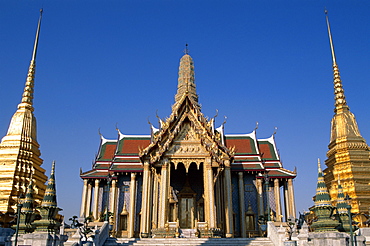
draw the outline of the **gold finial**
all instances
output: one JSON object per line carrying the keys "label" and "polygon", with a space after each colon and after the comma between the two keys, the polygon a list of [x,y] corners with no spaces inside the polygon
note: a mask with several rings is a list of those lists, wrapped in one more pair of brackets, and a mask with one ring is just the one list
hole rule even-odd
{"label": "gold finial", "polygon": [[172,108],[176,108],[181,99],[186,97],[187,96],[190,98],[194,105],[198,108],[200,108],[200,105],[198,103],[198,96],[196,93],[196,89],[194,73],[194,66],[193,61],[190,55],[187,54],[189,50],[188,49],[186,44],[185,55],[180,59],[180,63],[178,75],[178,81],[177,92],[175,96],[175,103]]}
{"label": "gold finial", "polygon": [[326,21],[329,39],[331,51],[333,67],[334,81],[333,80],[334,84],[335,104],[335,109],[334,111],[336,112],[343,109],[348,109],[348,107],[344,93],[344,91],[342,83],[338,66],[336,60],[333,41],[331,31],[328,15],[328,12],[325,8]]}
{"label": "gold finial", "polygon": [[336,58],[334,50],[334,46],[332,37],[330,25],[328,15],[328,11],[325,9],[326,20],[328,32],[330,45],[331,49],[333,64],[333,66],[336,65]]}
{"label": "gold finial", "polygon": [[54,175],[55,173],[55,160],[54,159],[52,163],[52,167],[51,174]]}
{"label": "gold finial", "polygon": [[34,85],[35,69],[36,65],[35,63],[37,51],[39,36],[41,24],[43,10],[41,8],[40,10],[40,16],[38,22],[37,30],[34,44],[32,56],[28,72],[25,86],[23,95],[22,96],[21,104],[18,105],[18,108],[26,107],[32,110],[33,110],[33,99]]}
{"label": "gold finial", "polygon": [[43,10],[41,7],[40,11],[40,15],[39,19],[38,24],[36,35],[34,46],[33,54],[32,56],[32,60],[35,60],[36,58],[36,56],[38,44],[39,35],[41,23]]}

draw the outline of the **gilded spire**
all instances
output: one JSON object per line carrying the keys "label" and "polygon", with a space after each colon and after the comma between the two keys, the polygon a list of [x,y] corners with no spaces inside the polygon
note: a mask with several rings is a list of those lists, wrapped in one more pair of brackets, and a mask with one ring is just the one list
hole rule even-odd
{"label": "gilded spire", "polygon": [[[39,145],[37,141],[37,134],[36,119],[33,113],[33,97],[35,70],[35,64],[42,17],[42,9],[39,16],[37,28],[33,48],[32,56],[21,101],[11,119],[6,136],[3,137],[0,144],[0,160],[2,167],[1,171],[2,175],[0,178],[0,186],[5,187],[4,193],[0,194],[0,211],[4,212],[15,210],[17,206],[11,201],[16,199],[17,194],[24,192],[25,188],[20,185],[12,185],[15,184],[23,184],[23,179],[27,179],[33,172],[35,192],[33,196],[38,203],[42,200],[46,185],[47,177],[44,173],[44,169],[40,167],[43,161],[40,157]],[[11,182],[8,180],[14,180]]]}
{"label": "gilded spire", "polygon": [[185,53],[183,57],[181,58],[180,63],[178,75],[178,86],[177,93],[175,96],[175,104],[177,104],[184,95],[188,95],[193,101],[198,107],[198,96],[196,92],[195,78],[194,73],[194,66],[193,61],[191,57],[188,53],[189,52],[188,47],[188,45],[186,45]]}
{"label": "gilded spire", "polygon": [[330,198],[326,184],[325,184],[323,175],[320,162],[320,159],[318,159],[318,177],[316,193],[315,200],[315,206],[318,207],[327,206],[331,206]]}
{"label": "gilded spire", "polygon": [[39,36],[41,24],[43,10],[41,9],[40,8],[40,13],[34,44],[32,56],[30,64],[23,94],[21,104],[18,105],[18,108],[27,107],[32,110],[33,110],[33,102],[34,82],[35,73],[36,61],[36,57],[38,45]]}
{"label": "gilded spire", "polygon": [[325,9],[326,18],[326,22],[327,26],[330,45],[331,50],[333,67],[334,79],[334,84],[335,104],[335,112],[337,112],[340,110],[346,109],[348,110],[349,109],[345,98],[344,91],[340,75],[339,69],[337,64],[336,59],[333,41],[330,26],[328,15],[328,11],[326,10]]}
{"label": "gilded spire", "polygon": [[57,207],[56,191],[55,176],[55,161],[53,161],[52,166],[51,174],[49,178],[47,186],[45,192],[43,200],[41,206],[44,207]]}
{"label": "gilded spire", "polygon": [[333,40],[328,16],[328,12],[329,11],[325,10],[327,27],[332,58],[334,79],[333,78],[334,87],[334,91],[335,107],[334,111],[335,113],[334,117],[332,121],[331,142],[343,137],[361,137],[355,117],[349,110],[346,100],[342,83],[337,63],[335,54]]}

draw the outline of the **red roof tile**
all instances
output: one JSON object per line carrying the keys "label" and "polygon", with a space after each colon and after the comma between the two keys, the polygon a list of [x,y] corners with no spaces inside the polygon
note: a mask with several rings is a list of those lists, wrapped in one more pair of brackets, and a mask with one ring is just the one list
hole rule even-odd
{"label": "red roof tile", "polygon": [[254,152],[251,145],[252,145],[252,140],[248,138],[227,138],[226,141],[226,146],[229,148],[233,148],[231,147],[235,146],[235,153],[254,153]]}
{"label": "red roof tile", "polygon": [[107,159],[112,160],[113,157],[115,153],[116,148],[116,144],[106,144],[105,150],[104,154],[101,159],[107,160],[109,160]]}
{"label": "red roof tile", "polygon": [[138,154],[139,150],[139,146],[142,149],[146,148],[150,143],[150,139],[132,139],[124,138],[123,140],[122,138],[123,143],[121,144],[122,148],[120,151],[120,154]]}
{"label": "red roof tile", "polygon": [[271,151],[270,144],[266,143],[259,143],[259,149],[263,159],[269,159],[273,158]]}

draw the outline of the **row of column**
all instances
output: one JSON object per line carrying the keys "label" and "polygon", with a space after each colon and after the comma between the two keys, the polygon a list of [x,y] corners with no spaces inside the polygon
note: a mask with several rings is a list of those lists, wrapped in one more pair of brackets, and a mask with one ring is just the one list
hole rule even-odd
{"label": "row of column", "polygon": [[[282,179],[283,184],[284,192],[285,211],[286,219],[290,217],[296,217],[295,202],[294,195],[294,191],[292,179]],[[268,192],[272,191],[271,190],[271,181],[273,182],[273,190],[275,202],[275,210],[276,216],[275,221],[282,221],[281,193],[280,192],[280,181],[277,177],[269,181]],[[263,179],[259,178],[260,179],[256,179],[257,192],[258,200],[257,198],[258,206],[258,216],[264,215],[265,209],[263,197],[264,190],[264,186]],[[240,194],[239,195],[241,212],[240,215],[242,219],[245,217],[244,208],[245,208],[244,203],[244,186],[243,172],[239,172],[239,190]],[[245,228],[245,220],[241,219],[242,222],[242,228]],[[265,195],[269,196],[269,192]],[[268,204],[266,207],[270,205]]]}
{"label": "row of column", "polygon": [[[156,178],[151,169],[148,163],[144,163],[144,167],[142,197],[141,236],[145,236],[149,235],[153,221],[157,228],[164,228],[169,216],[169,204],[168,199],[170,183],[170,162],[167,160],[162,163],[159,181],[153,179]],[[205,222],[206,220],[209,228],[216,228],[216,203],[214,187],[215,182],[212,167],[211,158],[207,158],[204,163],[203,177],[204,193]],[[226,234],[229,238],[233,236],[233,218],[231,184],[231,178],[230,165],[226,163],[225,171],[223,176],[226,187],[224,188],[226,205],[225,203]],[[218,204],[219,207],[222,204]]]}
{"label": "row of column", "polygon": [[[96,179],[90,183],[88,179],[84,179],[84,184],[83,188],[80,215],[81,218],[85,218],[89,216],[91,212],[96,222],[99,218],[99,192],[100,183],[106,179]],[[135,215],[135,208],[136,204],[135,200],[136,188],[136,173],[131,173],[130,190],[130,197],[128,223],[128,233],[129,237],[134,237]],[[114,216],[114,220],[112,221],[117,221],[118,210],[116,212],[118,198],[117,197],[118,192],[117,185],[117,179],[113,179],[110,189],[108,192],[109,200],[109,212],[113,212]],[[94,189],[92,188],[94,183]],[[93,199],[93,205],[92,202],[92,197]]]}
{"label": "row of column", "polygon": [[[150,234],[152,217],[153,215],[153,221],[158,221],[158,228],[164,228],[165,224],[168,219],[168,190],[170,179],[170,163],[163,163],[161,171],[160,182],[157,181],[153,182],[154,176],[148,164],[144,165],[141,224],[141,232]],[[95,220],[98,220],[99,210],[99,189],[100,183],[105,179],[97,179],[90,183],[88,179],[84,179],[84,184],[82,198],[80,218],[89,216],[91,210]],[[205,213],[205,221],[207,221],[210,228],[216,228],[216,215],[214,189],[213,171],[210,164],[205,164],[203,173],[204,179]],[[226,165],[223,176],[224,178],[225,191],[224,198],[225,204],[226,236],[231,237],[233,233],[233,224],[231,182],[231,176],[230,167]],[[283,180],[285,208],[286,218],[295,217],[294,189],[292,179]],[[135,213],[136,174],[131,172],[130,196],[128,226],[128,231],[129,237],[134,237]],[[244,192],[244,173],[239,171],[238,176],[240,217],[242,237],[246,237],[245,207]],[[273,189],[275,200],[276,221],[282,221],[282,212],[280,192],[280,179],[271,179],[269,185],[269,192],[271,181],[273,182]],[[263,179],[258,178],[256,181],[258,209],[258,216],[264,215],[265,209],[263,197],[264,189]],[[119,211],[115,211],[117,198],[117,180],[113,178],[109,197],[109,211],[113,212],[116,217]],[[159,201],[157,195],[153,196],[154,191],[158,193],[159,189]],[[153,212],[153,210],[159,213]]]}
{"label": "row of column", "polygon": [[[99,192],[100,183],[104,180],[99,179],[95,179],[94,184],[94,190],[91,188],[93,188],[92,183],[90,183],[88,179],[84,179],[84,183],[82,197],[80,216],[81,217],[85,218],[89,216],[91,211],[94,218],[94,220],[98,220],[99,212]],[[113,212],[116,206],[117,183],[117,179],[112,179],[111,189],[108,194],[109,198],[109,211]],[[91,209],[92,197],[93,199],[93,205]]]}

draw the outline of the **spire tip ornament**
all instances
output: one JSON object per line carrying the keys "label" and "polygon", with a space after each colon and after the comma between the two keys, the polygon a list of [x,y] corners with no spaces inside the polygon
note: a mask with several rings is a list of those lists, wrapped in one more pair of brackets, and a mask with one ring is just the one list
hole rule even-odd
{"label": "spire tip ornament", "polygon": [[188,45],[187,43],[186,43],[185,47],[186,45],[184,52],[185,55],[188,55],[189,53]]}

